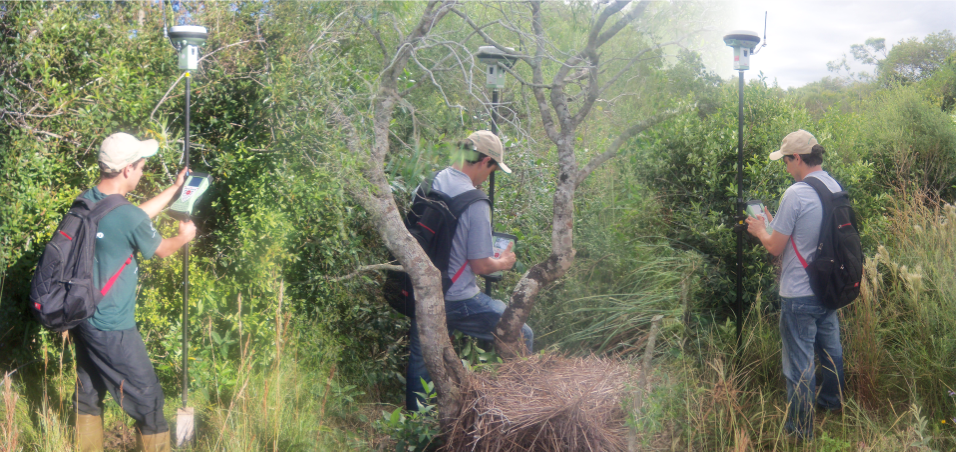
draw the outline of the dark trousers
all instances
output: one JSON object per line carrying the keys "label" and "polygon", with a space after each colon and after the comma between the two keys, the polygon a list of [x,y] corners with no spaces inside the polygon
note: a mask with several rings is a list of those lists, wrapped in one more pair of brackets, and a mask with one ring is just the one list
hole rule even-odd
{"label": "dark trousers", "polygon": [[77,379],[74,397],[75,409],[81,414],[101,416],[104,397],[108,391],[127,414],[135,420],[137,428],[143,436],[167,432],[169,428],[163,414],[164,395],[140,334],[136,328],[117,331],[101,331],[85,321],[72,330],[76,350],[77,370]]}

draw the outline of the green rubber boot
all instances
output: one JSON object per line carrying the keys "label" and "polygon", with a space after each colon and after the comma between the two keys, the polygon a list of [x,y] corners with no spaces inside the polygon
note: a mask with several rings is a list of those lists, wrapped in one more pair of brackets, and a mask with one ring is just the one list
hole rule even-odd
{"label": "green rubber boot", "polygon": [[102,452],[104,447],[104,437],[102,417],[98,416],[82,414],[78,414],[76,420],[76,433],[77,447],[79,452]]}
{"label": "green rubber boot", "polygon": [[150,435],[145,435],[137,434],[138,450],[144,452],[170,452],[170,435],[168,431],[166,432]]}

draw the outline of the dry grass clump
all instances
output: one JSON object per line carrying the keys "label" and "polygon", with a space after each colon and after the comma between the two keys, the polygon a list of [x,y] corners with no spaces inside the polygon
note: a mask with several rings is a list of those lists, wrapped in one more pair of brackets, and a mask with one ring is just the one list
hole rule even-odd
{"label": "dry grass clump", "polygon": [[19,427],[16,423],[15,415],[19,394],[13,390],[11,376],[14,372],[6,372],[3,377],[2,382],[4,421],[0,428],[0,451],[13,451],[19,449],[18,439],[19,435]]}
{"label": "dry grass clump", "polygon": [[596,357],[572,358],[542,354],[504,364],[496,368],[494,373],[471,374],[463,384],[463,410],[448,437],[447,449],[457,451],[626,451],[626,426],[622,400],[629,375],[628,368],[622,363]]}

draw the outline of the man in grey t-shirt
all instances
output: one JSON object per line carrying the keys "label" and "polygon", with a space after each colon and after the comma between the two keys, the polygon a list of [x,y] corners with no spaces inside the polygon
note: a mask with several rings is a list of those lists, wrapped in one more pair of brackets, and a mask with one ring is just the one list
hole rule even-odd
{"label": "man in grey t-shirt", "polygon": [[[813,438],[813,395],[817,393],[816,404],[820,409],[839,412],[842,408],[842,397],[845,387],[839,323],[836,311],[825,308],[812,291],[805,267],[814,258],[824,214],[822,203],[817,193],[804,179],[810,176],[821,180],[831,192],[841,191],[840,184],[822,169],[822,156],[825,150],[809,132],[802,129],[786,135],[779,150],[770,154],[770,160],[785,159],[786,171],[797,181],[788,188],[781,199],[776,218],[765,208],[765,214],[771,222],[772,233],[768,233],[764,226],[763,220],[751,217],[747,219],[748,232],[758,238],[766,249],[774,256],[782,256],[782,270],[780,279],[782,358],[788,397],[788,408],[784,428],[789,433],[805,439]],[[822,363],[822,378],[817,389],[814,360],[815,354]]]}
{"label": "man in grey t-shirt", "polygon": [[[502,301],[493,299],[481,291],[477,285],[476,274],[484,275],[503,270],[510,270],[514,265],[516,258],[510,247],[497,258],[494,257],[490,205],[486,202],[474,202],[461,214],[453,240],[447,273],[454,282],[445,295],[445,308],[448,331],[458,330],[470,336],[489,341],[494,339],[492,332],[506,307]],[[491,173],[499,169],[507,173],[512,172],[504,163],[504,150],[499,138],[486,129],[472,134],[462,143],[464,157],[436,175],[432,187],[453,198],[481,186]],[[409,349],[409,364],[406,375],[406,409],[418,410],[419,393],[424,392],[421,379],[430,380],[423,358],[416,318],[411,318]],[[533,331],[525,324],[521,330],[527,346],[531,352],[533,341]]]}

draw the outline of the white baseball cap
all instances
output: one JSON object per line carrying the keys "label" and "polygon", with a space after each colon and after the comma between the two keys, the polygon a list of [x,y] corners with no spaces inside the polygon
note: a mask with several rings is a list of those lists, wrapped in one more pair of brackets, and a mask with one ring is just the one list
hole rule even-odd
{"label": "white baseball cap", "polygon": [[105,138],[101,145],[98,160],[107,168],[112,172],[118,172],[127,166],[142,158],[147,158],[156,154],[158,150],[158,142],[154,139],[140,141],[133,136],[125,133],[115,133]]}

